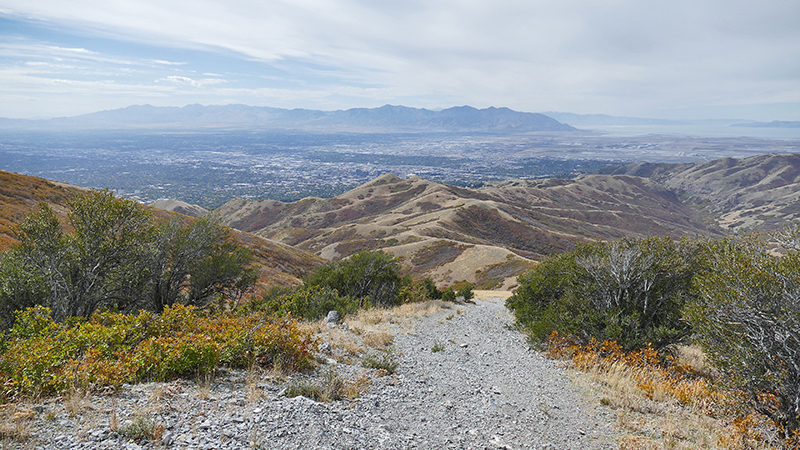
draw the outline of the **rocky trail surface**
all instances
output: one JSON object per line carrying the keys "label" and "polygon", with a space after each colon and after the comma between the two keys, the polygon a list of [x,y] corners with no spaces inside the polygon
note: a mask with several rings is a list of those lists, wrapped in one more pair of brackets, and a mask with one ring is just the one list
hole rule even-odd
{"label": "rocky trail surface", "polygon": [[[336,362],[331,353],[318,372],[317,379],[334,374],[345,380],[360,380],[365,389],[358,398],[322,403],[301,396],[287,398],[286,386],[306,380],[307,375],[294,375],[290,381],[239,371],[220,371],[212,381],[180,381],[127,385],[114,395],[52,399],[42,403],[26,405],[21,411],[32,416],[25,424],[30,437],[22,442],[5,441],[2,448],[70,449],[402,449],[616,449],[618,433],[613,429],[612,411],[590,403],[553,362],[530,350],[523,335],[509,328],[512,318],[500,298],[488,298],[470,304],[447,306],[423,317],[392,320],[388,325],[395,332],[392,354],[399,364],[394,375],[344,362]],[[130,440],[138,426],[151,440]],[[336,332],[358,335],[353,328]]]}

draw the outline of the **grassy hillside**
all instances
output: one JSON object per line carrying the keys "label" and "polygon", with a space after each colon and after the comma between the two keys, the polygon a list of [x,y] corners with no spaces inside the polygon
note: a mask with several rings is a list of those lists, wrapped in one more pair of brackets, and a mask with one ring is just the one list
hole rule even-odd
{"label": "grassy hillside", "polygon": [[66,204],[70,197],[85,190],[80,188],[49,181],[41,178],[21,175],[14,173],[0,170],[0,251],[18,242],[13,238],[13,227],[27,216],[41,202],[48,203],[61,218],[66,218]]}
{"label": "grassy hillside", "polygon": [[574,248],[576,242],[651,235],[684,236],[711,232],[700,220],[700,216],[670,192],[651,180],[628,176],[591,175],[572,180],[508,181],[487,184],[479,189],[467,189],[431,182],[418,177],[401,178],[388,174],[331,199],[308,198],[295,202],[232,200],[215,211],[227,225],[307,250],[328,259],[335,260],[365,249],[384,249],[402,258],[413,274],[432,277],[440,285],[464,279],[486,288],[500,286],[533,265],[535,260]]}
{"label": "grassy hillside", "polygon": [[765,154],[741,159],[725,158],[703,163],[681,164],[638,164],[613,168],[613,173],[646,176],[678,194],[683,200],[694,205],[697,209],[713,218],[722,229],[737,231],[760,230],[772,230],[800,217],[800,154]]}

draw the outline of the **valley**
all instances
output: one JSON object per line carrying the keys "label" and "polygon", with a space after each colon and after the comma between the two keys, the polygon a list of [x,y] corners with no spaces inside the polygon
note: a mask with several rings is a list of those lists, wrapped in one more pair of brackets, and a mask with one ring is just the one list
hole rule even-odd
{"label": "valley", "polygon": [[293,201],[309,196],[332,197],[388,173],[404,178],[413,174],[434,182],[476,187],[488,181],[520,179],[569,178],[606,167],[637,162],[690,163],[728,157],[740,158],[766,153],[800,153],[800,141],[791,139],[690,137],[670,135],[616,136],[587,131],[504,134],[480,132],[366,133],[309,133],[286,130],[46,130],[38,131],[1,129],[0,134],[0,169],[35,176],[88,188],[111,188],[119,195],[148,203],[161,199],[177,199],[213,210],[233,198]]}

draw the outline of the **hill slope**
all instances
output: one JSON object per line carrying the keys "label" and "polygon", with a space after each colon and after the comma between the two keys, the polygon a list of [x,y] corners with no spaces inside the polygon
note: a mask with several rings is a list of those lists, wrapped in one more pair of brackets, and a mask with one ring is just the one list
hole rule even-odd
{"label": "hill slope", "polygon": [[[0,252],[17,243],[13,236],[13,227],[20,222],[42,202],[48,204],[65,223],[68,212],[68,199],[87,190],[81,188],[52,182],[41,178],[0,171]],[[237,230],[232,230],[234,239],[240,244],[250,248],[257,259],[256,264],[260,271],[260,282],[264,285],[276,285],[291,286],[299,284],[303,275],[324,260],[317,256],[296,248]],[[153,209],[155,217],[166,218],[173,213],[158,209]]]}
{"label": "hill slope", "polygon": [[608,170],[609,173],[636,175],[648,177],[675,192],[687,202],[694,204],[697,209],[715,218],[719,226],[725,229],[737,231],[776,229],[793,220],[800,218],[800,154],[765,154],[741,159],[725,158],[703,163],[681,164],[651,164],[643,163],[618,167]]}
{"label": "hill slope", "polygon": [[234,199],[215,211],[227,225],[308,250],[329,259],[338,259],[364,249],[382,248],[402,258],[414,274],[431,277],[441,285],[465,279],[484,287],[498,287],[529,267],[535,259],[572,249],[576,242],[658,234],[677,236],[710,233],[709,229],[700,222],[698,214],[657,183],[640,177],[591,175],[572,180],[519,181],[515,180],[490,184],[478,189],[467,189],[431,182],[418,177],[403,179],[387,174],[342,195],[329,199],[309,198],[291,203]]}

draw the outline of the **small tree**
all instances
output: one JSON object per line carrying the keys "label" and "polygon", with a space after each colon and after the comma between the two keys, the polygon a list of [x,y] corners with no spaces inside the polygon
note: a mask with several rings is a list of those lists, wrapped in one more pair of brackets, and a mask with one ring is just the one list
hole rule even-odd
{"label": "small tree", "polygon": [[706,243],[705,270],[699,273],[695,280],[698,296],[686,309],[686,315],[697,333],[697,338],[714,366],[724,375],[723,379],[733,387],[747,392],[754,409],[775,421],[787,440],[800,430],[800,312],[800,255],[795,237],[800,235],[800,227],[793,227],[775,235],[783,243],[788,254],[782,257],[771,254],[763,241],[754,235],[739,241],[729,239]]}
{"label": "small tree", "polygon": [[237,301],[257,279],[256,271],[246,267],[253,262],[253,257],[247,249],[237,246],[231,239],[229,230],[206,218],[197,219],[186,225],[178,217],[157,225],[154,234],[154,252],[149,264],[151,279],[151,309],[157,312],[162,311],[164,307],[178,302],[203,307],[219,293]]}
{"label": "small tree", "polygon": [[202,307],[213,299],[222,297],[237,299],[255,282],[258,273],[247,267],[253,259],[249,252],[232,241],[227,229],[207,219],[192,220],[187,226],[177,219],[161,224],[155,223],[148,209],[134,201],[118,198],[108,191],[93,191],[70,200],[69,227],[72,232],[66,232],[51,208],[44,203],[18,226],[17,233],[20,245],[2,255],[0,262],[0,324],[7,329],[14,321],[13,311],[37,305],[49,307],[54,319],[60,321],[71,316],[88,317],[100,308],[111,308],[126,312],[143,308],[161,312],[165,306],[178,302]]}
{"label": "small tree", "polygon": [[358,299],[362,307],[366,304],[383,307],[396,305],[400,301],[398,294],[402,285],[402,279],[399,274],[398,260],[380,251],[363,251],[353,255],[346,259],[318,267],[303,280],[307,286],[319,286],[335,289],[340,295]]}
{"label": "small tree", "polygon": [[102,306],[128,308],[140,300],[147,274],[141,271],[141,262],[147,258],[151,219],[150,214],[136,202],[117,198],[107,191],[94,191],[70,200],[69,222],[75,232],[65,234],[53,211],[45,204],[40,204],[39,209],[19,225],[17,235],[21,245],[7,256],[44,283],[48,292],[47,298],[38,300],[52,309],[53,316],[58,321],[70,316],[87,317]]}

